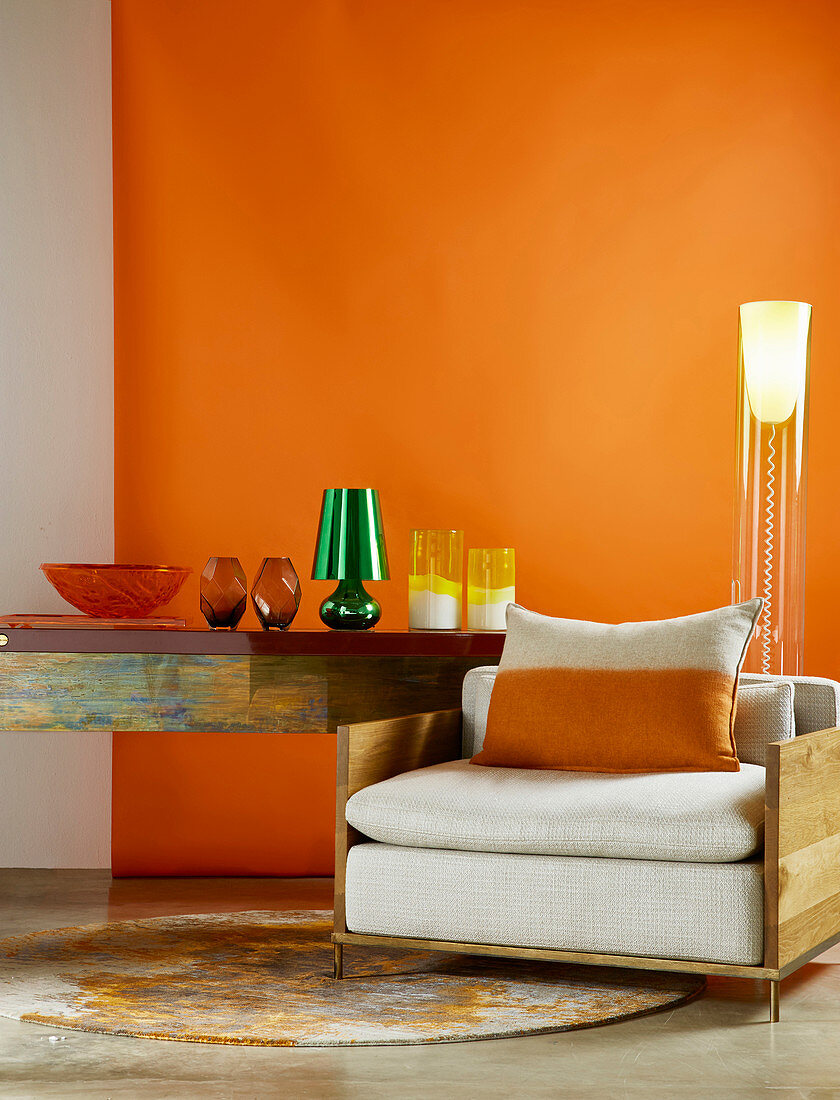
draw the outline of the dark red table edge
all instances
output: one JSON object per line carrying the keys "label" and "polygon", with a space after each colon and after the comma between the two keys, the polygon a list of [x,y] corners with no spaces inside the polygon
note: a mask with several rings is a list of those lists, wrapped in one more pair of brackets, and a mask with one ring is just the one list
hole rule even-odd
{"label": "dark red table edge", "polygon": [[117,653],[211,655],[437,657],[487,658],[495,663],[501,655],[505,636],[504,632],[426,631],[374,631],[346,632],[326,630],[250,631],[218,631],[186,628],[134,629],[107,626],[102,628],[67,629],[0,627],[0,634],[9,640],[1,649],[7,652],[57,653]]}

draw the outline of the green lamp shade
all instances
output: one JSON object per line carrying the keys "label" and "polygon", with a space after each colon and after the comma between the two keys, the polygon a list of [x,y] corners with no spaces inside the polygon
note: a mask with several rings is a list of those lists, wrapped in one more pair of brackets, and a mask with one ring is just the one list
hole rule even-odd
{"label": "green lamp shade", "polygon": [[334,579],[339,581],[337,588],[320,606],[320,619],[332,629],[347,630],[371,629],[380,620],[381,608],[364,588],[362,580],[389,580],[389,572],[379,494],[375,489],[329,489],[324,491],[312,573],[312,579]]}
{"label": "green lamp shade", "polygon": [[376,489],[326,489],[323,495],[318,535],[312,572],[312,579],[344,579],[389,580],[389,572],[379,494]]}

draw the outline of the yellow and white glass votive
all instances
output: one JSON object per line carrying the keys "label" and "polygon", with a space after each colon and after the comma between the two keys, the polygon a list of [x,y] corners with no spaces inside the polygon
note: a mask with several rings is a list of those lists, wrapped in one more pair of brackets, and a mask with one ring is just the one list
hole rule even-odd
{"label": "yellow and white glass votive", "polygon": [[509,603],[515,602],[515,554],[513,548],[474,548],[469,550],[468,565],[468,628],[472,630],[504,630],[506,626],[506,608]]}
{"label": "yellow and white glass votive", "polygon": [[409,586],[409,629],[460,630],[462,625],[463,580],[463,532],[454,530],[413,530],[411,534],[411,548]]}

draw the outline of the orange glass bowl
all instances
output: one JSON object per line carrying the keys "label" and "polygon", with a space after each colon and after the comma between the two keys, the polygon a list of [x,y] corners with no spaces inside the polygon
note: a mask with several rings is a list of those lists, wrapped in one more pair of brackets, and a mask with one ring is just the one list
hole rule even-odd
{"label": "orange glass bowl", "polygon": [[188,568],[165,566],[105,564],[62,564],[44,563],[40,567],[47,579],[65,600],[86,615],[97,618],[141,618],[149,615],[171,601],[177,594],[192,571]]}

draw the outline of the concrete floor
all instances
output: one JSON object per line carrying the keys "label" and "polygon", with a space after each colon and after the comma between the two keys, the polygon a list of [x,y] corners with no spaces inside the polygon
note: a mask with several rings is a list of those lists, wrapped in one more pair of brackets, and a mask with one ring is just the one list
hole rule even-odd
{"label": "concrete floor", "polygon": [[[707,993],[693,1003],[670,1012],[600,1028],[562,1034],[421,1047],[297,1050],[290,1048],[241,1048],[87,1035],[0,1019],[0,1097],[4,1100],[38,1097],[148,1099],[266,1098],[434,1098],[438,1100],[537,1097],[589,1098],[678,1097],[730,1100],[755,1097],[840,1098],[840,949],[836,948],[782,983],[782,1023],[769,1026],[764,983],[711,978]],[[161,879],[112,881],[106,872],[0,870],[0,936],[101,920],[197,912],[330,907],[330,883],[325,880],[231,879]],[[50,1035],[63,1035],[61,1042],[49,1042]]]}

